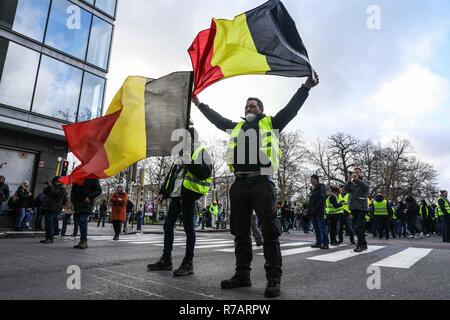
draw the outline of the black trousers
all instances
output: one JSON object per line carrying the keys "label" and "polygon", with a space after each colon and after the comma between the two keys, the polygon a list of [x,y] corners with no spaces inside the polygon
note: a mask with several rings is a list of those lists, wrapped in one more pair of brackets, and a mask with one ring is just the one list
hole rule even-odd
{"label": "black trousers", "polygon": [[339,220],[339,218],[337,214],[329,214],[331,215],[327,215],[327,217],[330,233],[330,241],[332,245],[337,244],[337,237],[336,239],[337,233],[337,228]]}
{"label": "black trousers", "polygon": [[365,219],[367,212],[367,211],[356,210],[352,210],[353,219],[356,220],[356,232],[358,240],[357,243],[358,246],[367,245],[367,243],[365,237],[365,233],[366,223]]}
{"label": "black trousers", "polygon": [[280,282],[282,274],[282,261],[279,238],[282,233],[280,221],[277,216],[276,205],[276,191],[274,183],[264,176],[251,178],[236,178],[230,190],[231,213],[230,218],[230,226],[231,232],[235,237],[236,276],[243,279],[250,278],[251,264],[253,257],[251,234],[251,230],[252,212],[255,211],[261,226],[264,243],[263,247],[264,251],[266,276],[268,281],[275,281]]}
{"label": "black trousers", "polygon": [[112,221],[112,222],[115,234],[115,236],[119,236],[121,232],[122,222],[123,221],[119,221],[116,220]]}
{"label": "black trousers", "polygon": [[379,238],[382,239],[383,235],[387,238],[385,239],[389,239],[389,221],[388,216],[379,215],[375,215],[375,220],[376,222],[379,235]]}
{"label": "black trousers", "polygon": [[339,216],[339,242],[342,243],[344,239],[344,227],[345,225],[346,232],[349,234],[351,243],[354,243],[355,232],[353,228],[352,218],[351,218],[350,214],[343,214]]}

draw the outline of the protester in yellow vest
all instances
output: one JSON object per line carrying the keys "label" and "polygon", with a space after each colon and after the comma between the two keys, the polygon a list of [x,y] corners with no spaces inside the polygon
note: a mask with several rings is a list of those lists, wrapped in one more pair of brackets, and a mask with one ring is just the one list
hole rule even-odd
{"label": "protester in yellow vest", "polygon": [[219,209],[218,205],[216,201],[214,201],[209,207],[209,211],[211,215],[211,224],[212,228],[216,228],[216,226],[218,219]]}
{"label": "protester in yellow vest", "polygon": [[278,170],[281,153],[277,136],[293,120],[308,97],[310,89],[319,84],[317,76],[310,76],[306,82],[293,97],[287,106],[274,117],[264,115],[264,103],[259,98],[248,98],[245,107],[245,118],[238,122],[234,122],[221,116],[206,105],[201,103],[198,97],[193,97],[192,101],[212,124],[231,135],[227,153],[227,162],[236,179],[230,190],[231,210],[230,220],[231,232],[235,237],[236,274],[231,278],[221,282],[221,288],[228,289],[251,286],[250,273],[253,254],[251,236],[251,214],[255,211],[261,224],[264,240],[264,255],[266,262],[266,272],[267,284],[264,296],[271,298],[279,296],[282,273],[282,259],[279,238],[281,234],[281,226],[276,214],[277,193],[273,179],[273,174]]}
{"label": "protester in yellow vest", "polygon": [[343,213],[340,217],[339,224],[339,239],[338,244],[342,244],[344,236],[344,226],[346,231],[350,237],[350,241],[352,245],[355,245],[355,234],[352,223],[352,219],[349,206],[349,201],[350,195],[345,189],[343,185],[341,185],[339,191],[340,193],[338,197],[338,202],[342,204]]}
{"label": "protester in yellow vest", "polygon": [[185,276],[193,273],[193,262],[195,243],[195,231],[194,220],[195,202],[203,196],[208,194],[211,182],[212,162],[210,157],[205,147],[199,143],[196,131],[191,127],[189,130],[188,141],[185,146],[190,146],[190,158],[181,158],[182,153],[174,162],[169,172],[161,189],[158,201],[161,202],[166,199],[171,199],[168,212],[164,226],[164,245],[163,254],[159,261],[153,264],[149,264],[147,267],[149,271],[164,270],[172,270],[172,253],[174,238],[174,228],[177,220],[181,212],[183,213],[183,219],[184,229],[186,233],[186,250],[185,257],[179,268],[173,271],[175,276]]}
{"label": "protester in yellow vest", "polygon": [[446,190],[442,190],[440,196],[437,201],[437,206],[439,209],[439,214],[438,212],[442,225],[442,232],[443,242],[450,242],[450,202],[448,199],[448,193]]}
{"label": "protester in yellow vest", "polygon": [[371,206],[370,206],[369,210],[373,215],[378,228],[379,239],[381,240],[384,234],[387,241],[389,238],[389,216],[392,217],[393,212],[391,206],[381,193],[378,193],[373,201]]}

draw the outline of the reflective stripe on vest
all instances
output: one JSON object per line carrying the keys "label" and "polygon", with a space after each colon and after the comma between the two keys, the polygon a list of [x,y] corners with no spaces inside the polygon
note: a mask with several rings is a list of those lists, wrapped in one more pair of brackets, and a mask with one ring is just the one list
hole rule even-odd
{"label": "reflective stripe on vest", "polygon": [[177,160],[175,160],[171,168],[170,169],[168,180],[165,186],[165,190],[167,191],[173,174],[175,173],[173,172],[177,165]]}
{"label": "reflective stripe on vest", "polygon": [[[212,182],[212,178],[209,178],[205,180],[200,180],[195,177],[191,172],[188,172],[185,177],[183,181],[183,186],[187,189],[200,194],[205,195],[205,196],[209,194],[209,189]],[[206,147],[202,145],[201,146],[197,148],[193,154],[192,159],[193,162],[195,162],[202,151],[206,149]]]}
{"label": "reflective stripe on vest", "polygon": [[345,196],[339,195],[338,200],[338,201],[340,204],[343,200],[344,202],[344,203],[342,207],[343,210],[347,212],[350,212],[349,205],[349,198],[350,194],[348,192]]}
{"label": "reflective stripe on vest", "polygon": [[[429,211],[428,206],[425,205],[426,212],[426,216],[424,217],[428,217],[429,215]],[[425,206],[423,205],[420,206],[419,215],[422,216],[422,208]]]}
{"label": "reflective stripe on vest", "polygon": [[331,215],[342,214],[343,212],[342,207],[336,208],[333,206],[330,200],[330,198],[333,196],[329,196],[326,201],[325,211],[327,215]]}
{"label": "reflective stripe on vest", "polygon": [[387,216],[388,214],[388,205],[386,200],[381,201],[383,202],[378,202],[374,200],[372,203],[374,207],[374,215],[381,216]]}
{"label": "reflective stripe on vest", "polygon": [[445,204],[444,206],[448,214],[449,212],[450,214],[450,205],[449,200],[443,197],[439,197],[436,204],[439,209],[439,217],[441,217],[445,215],[445,213],[443,212],[439,206],[439,200],[443,200]]}
{"label": "reflective stripe on vest", "polygon": [[[278,137],[273,132],[272,118],[267,116],[262,119],[258,122],[259,129],[259,133],[261,141],[261,146],[260,151],[264,153],[269,160],[274,172],[278,172],[280,160],[282,153]],[[238,138],[240,134],[245,123],[245,121],[238,124],[232,131],[226,155],[227,163],[231,171],[231,172],[235,172],[234,163],[234,159],[235,151],[238,146]]]}

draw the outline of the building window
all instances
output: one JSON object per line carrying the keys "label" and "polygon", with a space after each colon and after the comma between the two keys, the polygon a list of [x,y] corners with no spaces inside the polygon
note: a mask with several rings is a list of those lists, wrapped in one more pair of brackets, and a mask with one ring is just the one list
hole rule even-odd
{"label": "building window", "polygon": [[87,58],[87,62],[91,63],[101,68],[106,70],[108,68],[108,64],[112,32],[112,25],[101,19],[95,16],[94,16],[92,24],[91,34],[89,44],[88,54]]}
{"label": "building window", "polygon": [[0,25],[24,35],[37,41],[42,42],[44,37],[46,23],[47,19],[50,0],[0,0]]}
{"label": "building window", "polygon": [[79,109],[78,122],[85,121],[100,117],[102,112],[103,99],[105,83],[105,79],[99,77],[85,71]]}
{"label": "building window", "polygon": [[75,122],[82,78],[82,71],[65,63],[43,55],[41,62],[32,111],[38,113],[63,120],[69,122]]}
{"label": "building window", "polygon": [[39,53],[21,46],[0,37],[0,103],[29,111],[30,109],[39,61]]}
{"label": "building window", "polygon": [[95,6],[99,9],[111,16],[114,17],[115,13],[116,5],[116,0],[96,0]]}
{"label": "building window", "polygon": [[87,44],[92,16],[93,15],[76,5],[66,0],[53,0],[48,25],[47,33],[45,39],[45,44],[78,58],[84,60],[86,56]]}

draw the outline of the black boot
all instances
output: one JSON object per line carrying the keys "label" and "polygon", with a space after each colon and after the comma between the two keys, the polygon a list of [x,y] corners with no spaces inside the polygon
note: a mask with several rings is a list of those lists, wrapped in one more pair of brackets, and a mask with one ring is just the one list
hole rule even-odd
{"label": "black boot", "polygon": [[150,271],[154,271],[165,270],[170,271],[173,269],[172,262],[171,258],[160,257],[162,258],[157,262],[156,263],[147,265],[148,270]]}
{"label": "black boot", "polygon": [[277,281],[269,281],[266,287],[265,292],[265,297],[268,298],[274,298],[279,296],[280,294],[280,283]]}
{"label": "black boot", "polygon": [[232,279],[223,280],[221,283],[221,288],[224,289],[232,289],[242,287],[251,287],[252,284],[250,278],[248,277],[240,277],[236,275],[231,278]]}
{"label": "black boot", "polygon": [[192,258],[184,258],[184,259],[182,263],[178,269],[174,270],[173,274],[175,275],[173,276],[186,276],[194,273],[193,266]]}

